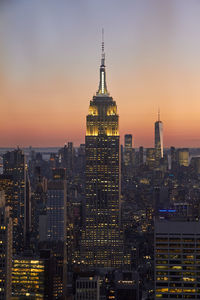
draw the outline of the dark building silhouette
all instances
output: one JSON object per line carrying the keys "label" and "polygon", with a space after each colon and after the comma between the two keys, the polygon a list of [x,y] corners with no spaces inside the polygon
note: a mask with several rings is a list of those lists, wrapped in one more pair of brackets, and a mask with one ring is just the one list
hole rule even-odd
{"label": "dark building silhouette", "polygon": [[156,167],[159,167],[161,157],[162,159],[163,157],[163,124],[160,120],[160,112],[158,112],[158,119],[155,123],[155,157]]}
{"label": "dark building silhouette", "polygon": [[156,164],[155,149],[156,148],[147,148],[146,151],[146,164],[149,168],[151,170],[155,169]]}
{"label": "dark building silhouette", "polygon": [[133,157],[132,152],[133,152],[132,145],[132,135],[130,134],[126,134],[124,137],[124,165],[129,167],[132,165],[132,155]]}
{"label": "dark building silhouette", "polygon": [[73,175],[74,167],[74,156],[75,156],[73,144],[72,142],[68,142],[68,144],[64,146],[64,147],[60,149],[58,155],[59,153],[59,158],[61,166],[61,167],[66,169],[66,171],[67,177],[71,177]]}

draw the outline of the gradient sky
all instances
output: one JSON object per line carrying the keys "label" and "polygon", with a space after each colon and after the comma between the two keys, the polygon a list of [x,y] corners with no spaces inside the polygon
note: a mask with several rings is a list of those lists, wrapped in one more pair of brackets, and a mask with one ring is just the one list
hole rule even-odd
{"label": "gradient sky", "polygon": [[159,106],[161,111],[161,118],[164,124],[164,145],[182,147],[200,147],[200,0],[194,0],[57,0],[0,0],[0,106],[1,110],[0,127],[0,146],[62,146],[65,142],[72,141],[77,145],[84,142],[86,116],[91,98],[96,93],[98,86],[101,43],[101,27],[105,28],[105,43],[107,74],[107,85],[110,93],[117,102],[120,121],[121,142],[125,133],[132,133],[134,138],[136,147],[142,145],[146,147],[153,147],[154,123],[157,118],[157,111]]}

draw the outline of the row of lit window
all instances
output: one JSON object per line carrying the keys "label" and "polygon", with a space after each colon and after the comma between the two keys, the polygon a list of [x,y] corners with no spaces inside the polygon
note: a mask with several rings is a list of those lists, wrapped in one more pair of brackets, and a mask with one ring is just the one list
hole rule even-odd
{"label": "row of lit window", "polygon": [[196,289],[182,288],[184,289],[180,288],[171,289],[169,288],[160,288],[155,290],[157,291],[155,292],[161,292],[165,293],[163,292],[178,293],[183,293],[181,292],[186,293],[200,293],[200,289]]}

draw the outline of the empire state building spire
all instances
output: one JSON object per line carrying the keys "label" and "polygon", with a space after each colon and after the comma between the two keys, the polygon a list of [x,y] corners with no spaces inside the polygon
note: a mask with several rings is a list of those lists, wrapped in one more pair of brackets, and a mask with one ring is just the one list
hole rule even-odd
{"label": "empire state building spire", "polygon": [[105,63],[105,59],[104,42],[104,29],[102,29],[102,51],[101,58],[100,73],[100,77],[99,88],[97,94],[98,95],[108,95],[108,93],[106,83],[106,78]]}

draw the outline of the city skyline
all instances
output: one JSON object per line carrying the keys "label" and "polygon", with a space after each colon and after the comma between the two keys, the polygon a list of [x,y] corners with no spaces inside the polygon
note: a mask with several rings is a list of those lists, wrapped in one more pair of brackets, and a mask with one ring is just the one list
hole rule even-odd
{"label": "city skyline", "polygon": [[83,0],[46,0],[1,0],[0,5],[0,106],[1,110],[0,131],[0,299],[124,300],[187,299],[200,299],[200,124],[199,120],[200,100],[200,41],[199,37],[200,21],[200,4],[199,0],[158,0]]}
{"label": "city skyline", "polygon": [[199,130],[199,100],[200,90],[198,84],[200,69],[198,58],[200,43],[197,36],[200,25],[198,14],[200,7],[197,1],[190,2],[182,1],[169,1],[165,3],[158,1],[129,1],[123,6],[120,1],[100,2],[87,0],[83,3],[77,3],[61,1],[59,5],[49,1],[47,6],[37,1],[27,4],[25,0],[17,3],[1,3],[0,18],[0,28],[2,28],[3,37],[0,49],[2,53],[0,60],[1,69],[0,74],[0,98],[2,115],[0,125],[1,147],[30,146],[60,146],[69,141],[73,141],[77,145],[84,142],[85,130],[85,116],[87,112],[87,102],[95,92],[94,88],[98,82],[98,74],[97,69],[100,50],[101,36],[101,28],[105,27],[105,36],[107,63],[108,90],[117,101],[120,113],[120,127],[121,143],[123,134],[133,134],[135,146],[153,147],[154,141],[154,127],[158,106],[161,110],[161,119],[164,125],[164,147],[200,147]]}

